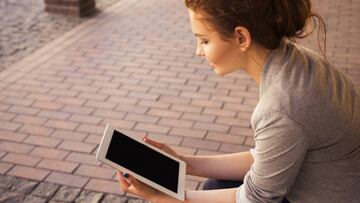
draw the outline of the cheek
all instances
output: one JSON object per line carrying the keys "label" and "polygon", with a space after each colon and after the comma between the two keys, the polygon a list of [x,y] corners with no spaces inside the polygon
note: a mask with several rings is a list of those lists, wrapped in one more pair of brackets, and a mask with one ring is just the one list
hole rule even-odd
{"label": "cheek", "polygon": [[221,50],[218,49],[218,47],[209,45],[209,46],[205,48],[207,49],[204,49],[206,55],[206,59],[207,58],[209,62],[216,64],[218,64],[221,60],[222,56],[221,58],[222,53],[221,55]]}
{"label": "cheek", "polygon": [[226,46],[209,46],[208,45],[207,50],[205,50],[208,61],[216,65],[222,65],[225,63],[227,63],[229,56],[231,50]]}

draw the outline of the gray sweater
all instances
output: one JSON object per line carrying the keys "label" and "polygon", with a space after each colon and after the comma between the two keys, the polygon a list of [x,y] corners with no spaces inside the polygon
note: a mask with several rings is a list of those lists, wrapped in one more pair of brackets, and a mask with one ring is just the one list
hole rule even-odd
{"label": "gray sweater", "polygon": [[316,202],[336,203],[343,202],[360,202],[360,93],[349,79],[313,52],[307,49],[289,42],[283,42],[279,48],[271,52],[265,64],[260,83],[260,100],[253,113],[251,123],[254,131],[255,147],[253,154],[255,161],[250,170],[245,177],[244,184],[237,190],[237,202],[280,202],[285,195],[291,202],[311,203]]}

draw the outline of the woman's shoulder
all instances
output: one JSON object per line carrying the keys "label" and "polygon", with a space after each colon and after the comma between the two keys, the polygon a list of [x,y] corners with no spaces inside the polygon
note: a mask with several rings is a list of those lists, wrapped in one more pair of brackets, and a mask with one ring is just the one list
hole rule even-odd
{"label": "woman's shoulder", "polygon": [[287,89],[297,86],[296,90],[302,90],[298,87],[308,86],[309,82],[314,79],[315,75],[318,74],[319,70],[327,68],[329,65],[324,59],[317,54],[309,49],[295,43],[287,41],[283,41],[277,49],[272,51],[271,52],[266,61],[260,78],[260,95],[264,94],[269,88],[278,87],[282,88]]}
{"label": "woman's shoulder", "polygon": [[351,86],[352,82],[340,71],[318,54],[307,48],[291,42],[283,42],[281,46],[270,55],[268,60],[264,66],[264,70],[261,76],[260,85],[260,98],[268,96],[276,98],[282,101],[292,101],[301,99],[303,103],[307,101],[306,98],[310,98],[309,102],[328,100],[329,94],[335,93],[336,89],[339,85],[343,85],[344,88],[355,88]]}
{"label": "woman's shoulder", "polygon": [[341,72],[317,54],[306,48],[293,43],[286,43],[278,50],[272,56],[265,72],[262,76],[260,87],[260,100],[253,114],[254,119],[260,117],[268,112],[279,111],[295,120],[313,131],[317,127],[322,126],[326,128],[334,123],[345,122],[343,123],[352,122],[354,116],[359,110],[355,108],[360,102],[359,94],[354,84]]}

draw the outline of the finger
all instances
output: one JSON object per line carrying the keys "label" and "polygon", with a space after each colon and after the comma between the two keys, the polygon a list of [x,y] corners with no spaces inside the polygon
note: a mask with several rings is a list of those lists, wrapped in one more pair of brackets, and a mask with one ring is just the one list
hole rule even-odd
{"label": "finger", "polygon": [[128,176],[124,177],[129,184],[134,186],[134,187],[138,186],[138,182],[132,175],[128,174],[126,175]]}
{"label": "finger", "polygon": [[155,141],[151,139],[146,136],[145,136],[143,140],[147,143],[156,147],[160,149],[164,148],[165,145],[162,143]]}
{"label": "finger", "polygon": [[118,179],[122,177],[124,173],[125,172],[119,171],[116,172]]}
{"label": "finger", "polygon": [[122,191],[126,192],[127,190],[131,185],[123,176],[122,174],[118,172],[117,175],[120,186]]}
{"label": "finger", "polygon": [[[128,187],[130,185],[126,179],[124,178],[122,173],[118,172],[117,175],[118,181],[122,184],[123,184]],[[124,184],[125,183],[127,184]]]}

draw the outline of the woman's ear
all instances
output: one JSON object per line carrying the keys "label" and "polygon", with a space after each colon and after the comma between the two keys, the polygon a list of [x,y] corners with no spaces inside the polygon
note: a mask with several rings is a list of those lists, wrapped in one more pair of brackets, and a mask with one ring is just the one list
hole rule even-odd
{"label": "woman's ear", "polygon": [[236,44],[239,46],[240,50],[244,52],[248,50],[250,46],[252,41],[251,36],[251,35],[248,29],[242,26],[237,26],[235,29],[235,36]]}

